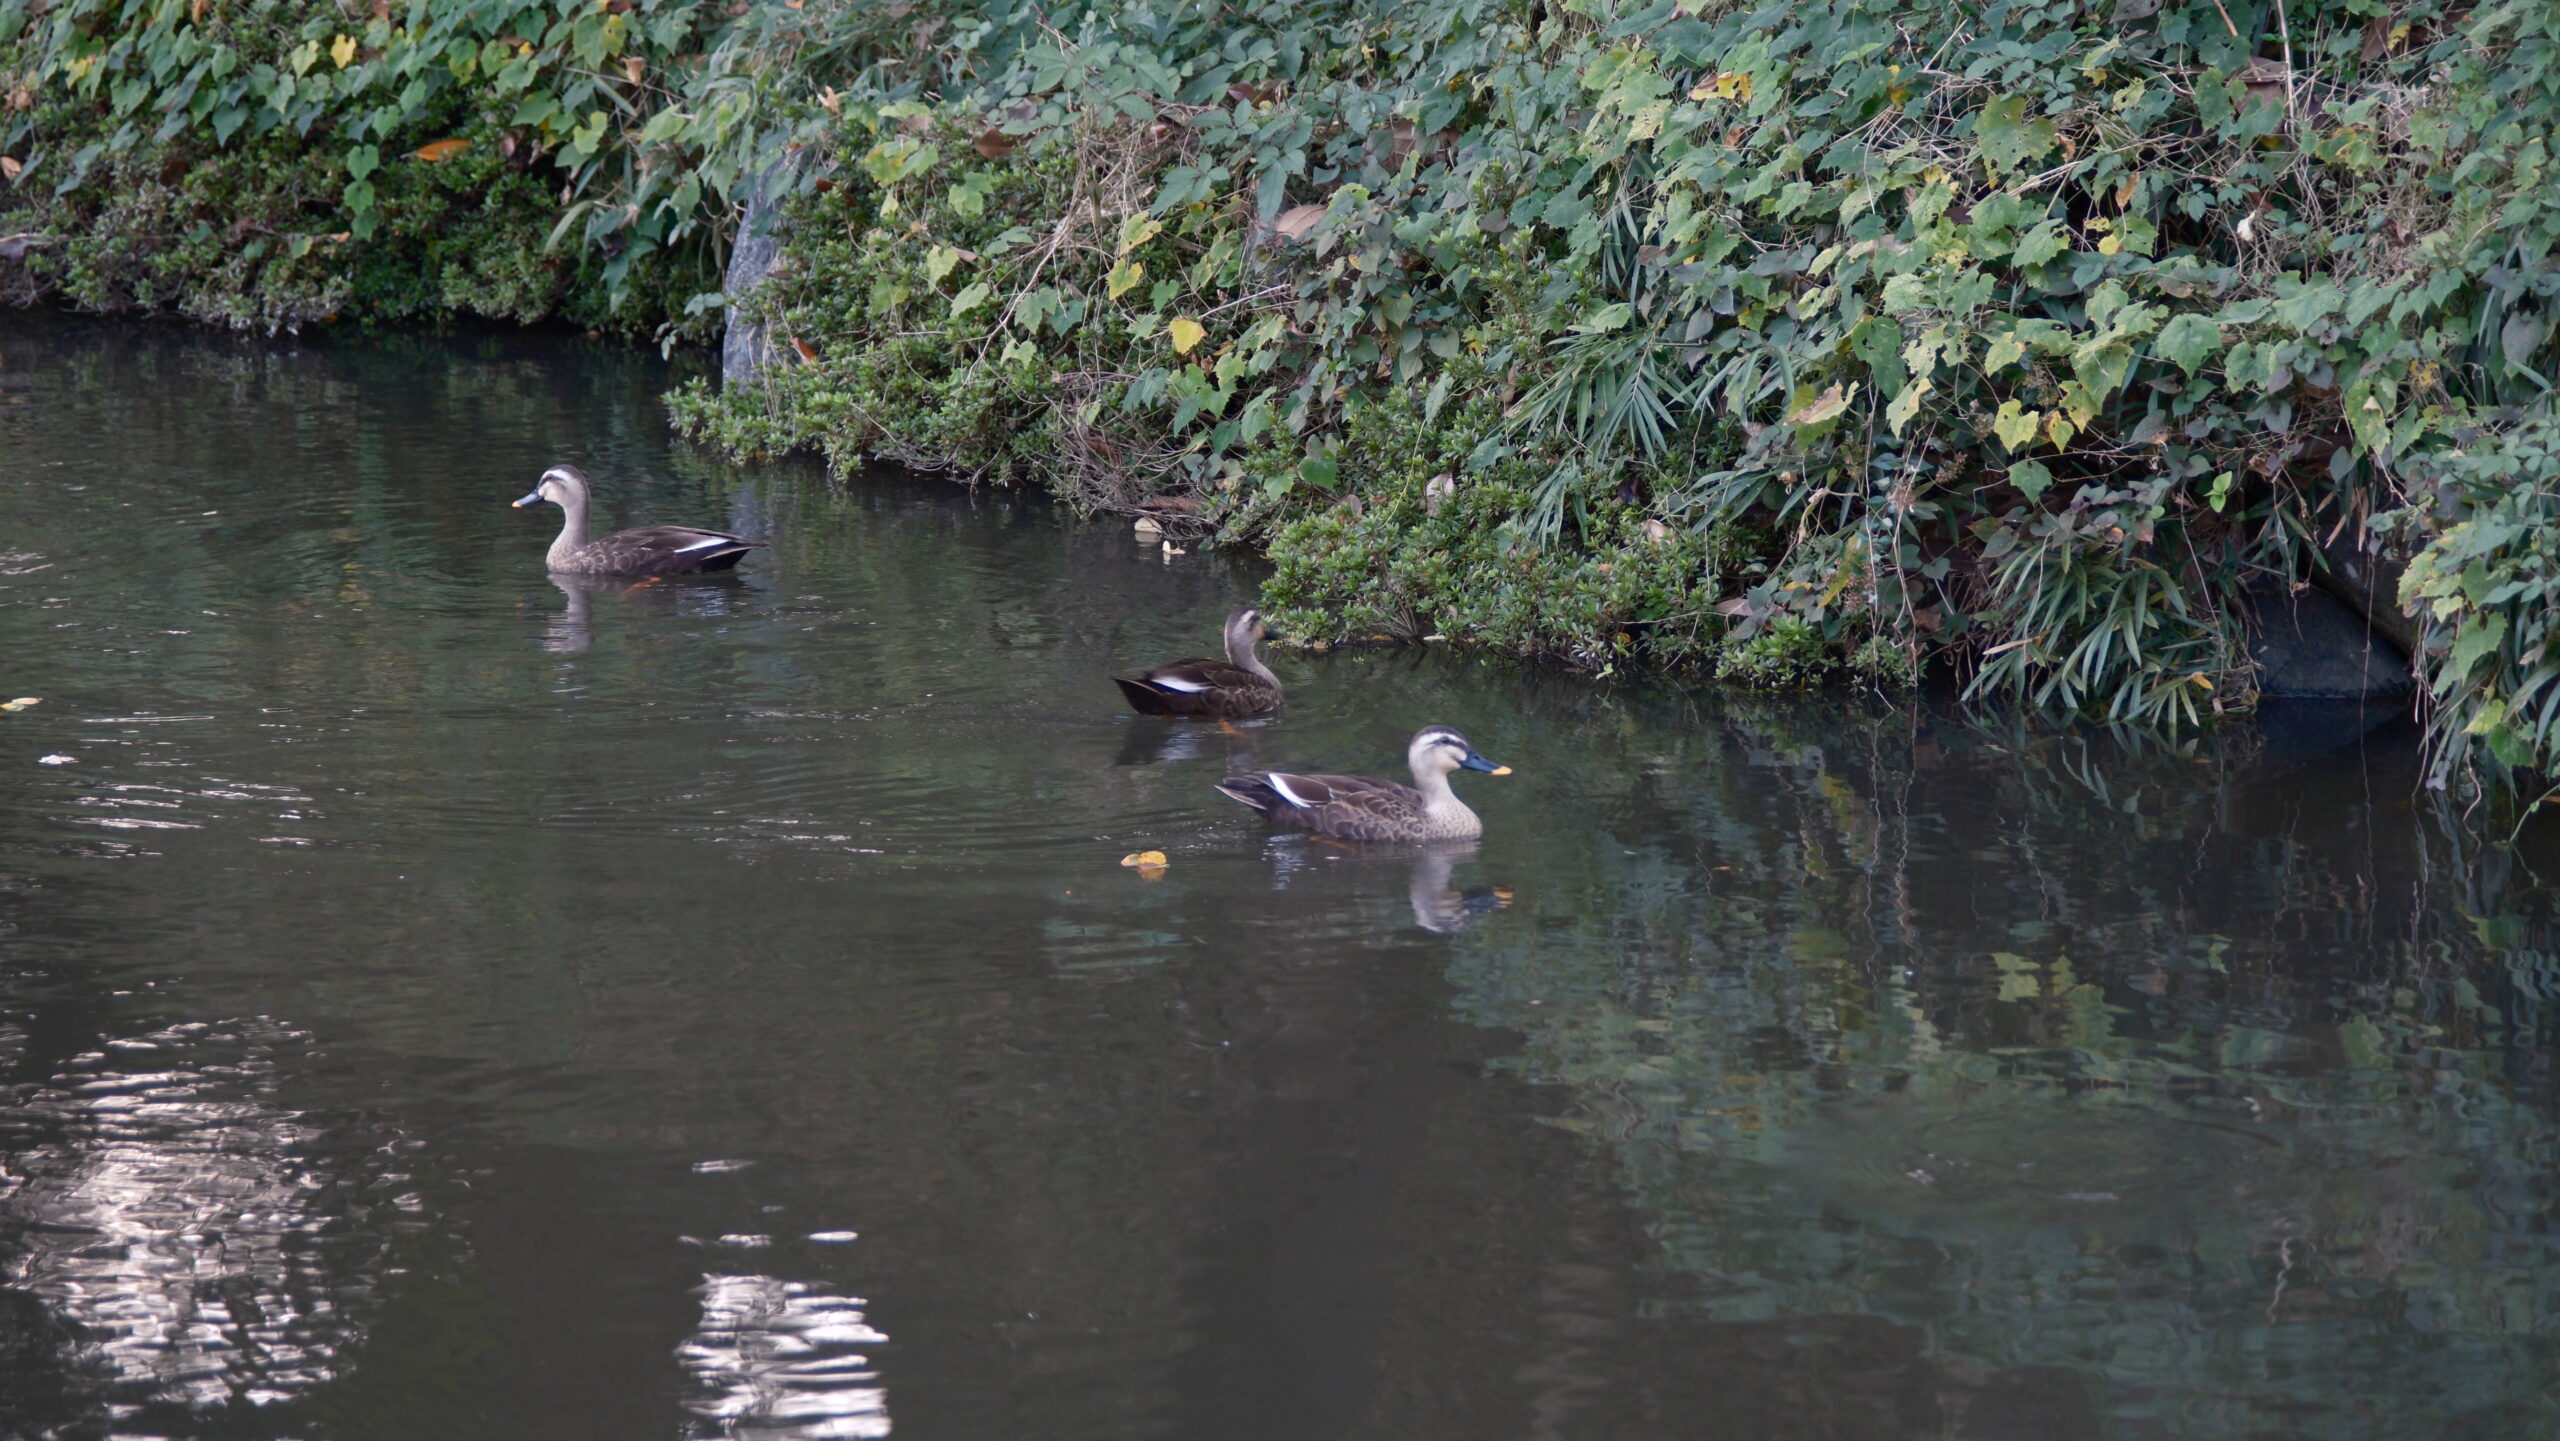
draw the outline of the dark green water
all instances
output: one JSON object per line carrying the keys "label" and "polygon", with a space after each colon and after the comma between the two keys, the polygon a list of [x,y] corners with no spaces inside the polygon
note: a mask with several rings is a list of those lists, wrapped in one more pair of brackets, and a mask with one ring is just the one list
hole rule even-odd
{"label": "dark green water", "polygon": [[[1853,696],[1786,704],[1541,677],[1443,653],[1279,654],[1292,710],[1234,737],[1122,716],[1107,671],[1201,651],[1253,576],[1211,556],[1163,557],[1027,499],[889,477],[831,485],[799,465],[728,469],[666,443],[655,363],[595,347],[524,340],[278,346],[18,318],[0,321],[0,696],[41,696],[0,731],[0,1436],[277,1438],[1886,1438],[2533,1437],[2560,1418],[2560,1230],[2553,1210],[2560,996],[2544,842],[2485,847],[2415,800],[2406,729],[2314,712],[2183,748],[1980,726]],[[1231,762],[1378,770],[1420,722],[1453,722],[1516,776],[1461,778],[1489,833],[1471,856],[1357,855],[1265,839],[1209,786]],[[717,524],[776,539],[731,581],[564,593],[540,569],[553,523],[504,504],[561,459],[599,476],[606,520]],[[1173,856],[1153,882],[1116,863],[1145,846]]]}

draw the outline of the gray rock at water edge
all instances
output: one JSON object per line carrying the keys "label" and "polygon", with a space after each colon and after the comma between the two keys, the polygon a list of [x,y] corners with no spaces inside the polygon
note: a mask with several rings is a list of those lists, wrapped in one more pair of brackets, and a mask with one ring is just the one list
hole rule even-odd
{"label": "gray rock at water edge", "polygon": [[775,269],[781,254],[780,206],[759,191],[747,199],[723,283],[724,292],[731,298],[722,354],[723,385],[738,385],[755,381],[770,361],[771,341],[762,322],[745,311],[741,306]]}
{"label": "gray rock at water edge", "polygon": [[2414,684],[2406,655],[2375,631],[2368,620],[2325,591],[2309,588],[2294,590],[2272,585],[2252,588],[2247,596],[2250,657],[2256,669],[2260,695],[2271,699],[2366,700],[2405,694]]}
{"label": "gray rock at water edge", "polygon": [[2313,571],[2312,580],[2370,621],[2372,628],[2405,653],[2415,651],[2420,643],[2420,623],[2399,605],[2399,589],[2406,570],[2405,556],[2378,537],[2369,536],[2361,528],[2332,535],[2321,545],[2322,565]]}

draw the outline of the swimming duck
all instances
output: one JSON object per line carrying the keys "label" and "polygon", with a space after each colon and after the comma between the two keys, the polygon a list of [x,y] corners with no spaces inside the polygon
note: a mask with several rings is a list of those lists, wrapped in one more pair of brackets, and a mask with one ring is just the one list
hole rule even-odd
{"label": "swimming duck", "polygon": [[1434,724],[1417,732],[1408,746],[1408,763],[1416,788],[1368,777],[1264,772],[1226,778],[1217,789],[1282,826],[1342,840],[1408,842],[1468,839],[1481,835],[1481,819],[1452,792],[1449,776],[1460,768],[1507,776],[1511,768],[1488,761],[1456,730]]}
{"label": "swimming duck", "polygon": [[557,465],[545,472],[535,490],[512,503],[518,509],[549,501],[562,507],[565,521],[547,556],[548,568],[554,572],[649,577],[691,574],[728,570],[747,552],[763,544],[725,533],[683,526],[646,526],[623,530],[592,541],[586,539],[591,489],[583,473],[571,465]]}
{"label": "swimming duck", "polygon": [[1146,715],[1213,720],[1227,720],[1260,715],[1279,708],[1285,695],[1280,681],[1255,655],[1255,645],[1268,634],[1259,610],[1243,606],[1229,616],[1224,626],[1225,661],[1200,658],[1180,660],[1142,672],[1134,677],[1112,677],[1134,709]]}

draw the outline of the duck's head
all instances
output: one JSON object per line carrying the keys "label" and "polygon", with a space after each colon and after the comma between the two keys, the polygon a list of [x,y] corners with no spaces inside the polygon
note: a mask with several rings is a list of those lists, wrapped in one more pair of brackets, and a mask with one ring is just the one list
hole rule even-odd
{"label": "duck's head", "polygon": [[545,472],[534,490],[511,503],[516,508],[529,507],[546,501],[566,507],[574,500],[582,501],[588,496],[589,486],[586,477],[576,467],[563,464],[553,467]]}
{"label": "duck's head", "polygon": [[1435,725],[1425,727],[1416,733],[1409,745],[1408,762],[1415,776],[1446,775],[1458,769],[1467,769],[1499,776],[1511,774],[1509,766],[1496,764],[1480,754],[1461,734],[1449,727]]}
{"label": "duck's head", "polygon": [[1227,642],[1231,649],[1240,646],[1248,649],[1266,639],[1268,632],[1262,613],[1256,607],[1246,606],[1237,609],[1228,617],[1225,628]]}

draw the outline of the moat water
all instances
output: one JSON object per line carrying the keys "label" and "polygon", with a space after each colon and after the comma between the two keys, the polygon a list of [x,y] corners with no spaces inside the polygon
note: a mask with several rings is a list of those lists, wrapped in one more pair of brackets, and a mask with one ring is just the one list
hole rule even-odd
{"label": "moat water", "polygon": [[[2560,1425],[2560,963],[2547,836],[2504,847],[2423,794],[2405,720],[2315,708],[2181,743],[2009,723],[1868,693],[1782,700],[1562,677],[1452,650],[1275,651],[1287,713],[1231,732],[1131,718],[1107,674],[1205,650],[1259,572],[1201,548],[1178,558],[1019,493],[714,459],[670,441],[653,358],[558,338],[244,342],[167,329],[0,318],[0,696],[39,699],[0,716],[0,1436],[81,1438],[1570,1438],[2529,1438]],[[1514,775],[1459,777],[1487,832],[1473,852],[1399,855],[1270,838],[1211,785],[1233,766],[1386,773],[1420,723],[1453,723]],[[541,566],[557,518],[506,504],[563,459],[597,477],[603,521],[705,523],[773,541],[726,579],[564,589]]]}

